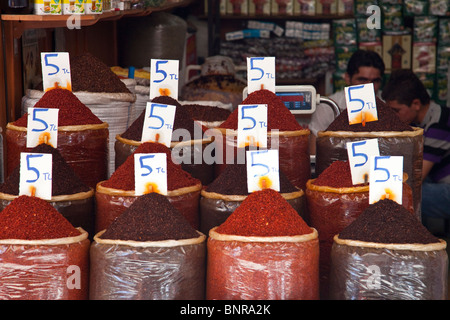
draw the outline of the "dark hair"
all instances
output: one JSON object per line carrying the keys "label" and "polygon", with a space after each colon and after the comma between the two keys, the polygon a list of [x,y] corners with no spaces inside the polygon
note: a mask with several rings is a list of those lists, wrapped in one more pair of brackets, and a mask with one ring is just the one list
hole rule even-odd
{"label": "dark hair", "polygon": [[385,70],[385,65],[382,59],[376,52],[368,50],[363,50],[359,49],[353,53],[348,62],[347,67],[347,74],[351,77],[358,72],[360,67],[373,67],[379,70],[382,77]]}
{"label": "dark hair", "polygon": [[405,104],[410,106],[415,98],[421,100],[421,104],[428,104],[430,101],[430,96],[428,92],[420,79],[409,69],[400,69],[392,72],[390,77],[382,92],[382,98],[386,101],[396,100],[399,104]]}

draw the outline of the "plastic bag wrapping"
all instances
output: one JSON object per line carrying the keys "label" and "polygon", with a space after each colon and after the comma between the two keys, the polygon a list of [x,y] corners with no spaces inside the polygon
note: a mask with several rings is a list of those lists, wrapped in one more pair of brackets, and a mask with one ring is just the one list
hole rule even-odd
{"label": "plastic bag wrapping", "polygon": [[81,300],[88,299],[89,271],[89,250],[90,242],[85,231],[79,228],[82,232],[80,236],[45,240],[0,240],[0,299],[5,300]]}
{"label": "plastic bag wrapping", "polygon": [[319,262],[319,246],[316,229],[310,234],[288,237],[246,237],[217,234],[212,228],[207,241],[207,264],[206,299],[211,300],[314,300],[319,298],[319,278],[318,274]]}
{"label": "plastic bag wrapping", "polygon": [[[210,229],[223,223],[246,198],[248,196],[230,195],[223,195],[202,190],[201,194],[199,207],[200,217],[200,231],[205,234],[208,234]],[[288,193],[283,193],[281,194],[286,200],[299,214],[305,221],[305,199],[303,190],[299,190],[298,192]]]}
{"label": "plastic bag wrapping", "polygon": [[348,155],[346,145],[347,142],[358,141],[375,138],[378,140],[379,151],[381,156],[404,156],[403,167],[403,171],[408,175],[408,179],[407,183],[411,186],[413,192],[414,208],[418,217],[421,217],[422,181],[423,141],[423,129],[418,128],[414,128],[414,131],[396,132],[330,132],[332,131],[319,132],[316,141],[316,161],[315,170],[318,175],[336,160],[348,160]]}
{"label": "plastic bag wrapping", "polygon": [[[48,202],[70,222],[74,226],[78,226],[84,229],[89,235],[92,238],[94,234],[95,212],[95,204],[94,191],[92,188],[90,191],[77,193],[78,194],[55,196]],[[18,196],[0,193],[0,211],[4,209],[8,205]]]}
{"label": "plastic bag wrapping", "polygon": [[[132,123],[131,119],[135,117],[135,107],[136,95],[133,93],[115,93],[83,92],[74,92],[74,95],[102,121],[109,124],[109,132],[111,137],[115,137],[115,135],[124,132]],[[45,92],[36,90],[27,90],[26,95],[22,99],[22,112],[26,113],[29,107],[33,107],[39,100]],[[108,157],[108,178],[114,171],[114,140],[110,139],[108,148],[109,152]],[[134,90],[135,80],[131,79],[122,79],[129,90]]]}
{"label": "plastic bag wrapping", "polygon": [[[273,130],[267,133],[267,149],[279,149],[279,167],[294,186],[299,188],[305,190],[307,180],[311,177],[310,155],[309,148],[309,139],[310,131],[307,129],[295,131],[277,131]],[[227,163],[235,163],[235,161],[245,160],[245,154],[241,155],[237,154],[237,130],[218,128],[208,130],[214,137],[216,157],[215,176],[218,177],[223,171]]]}
{"label": "plastic bag wrapping", "polygon": [[415,244],[382,244],[338,239],[337,235],[333,244],[331,255],[330,286],[330,298],[336,300],[446,300],[448,293],[448,259],[445,241],[441,240],[437,243],[427,245]]}
{"label": "plastic bag wrapping", "polygon": [[148,242],[106,240],[98,239],[99,234],[97,234],[90,250],[91,265],[90,282],[90,300],[97,300],[203,300],[205,296],[205,281],[206,243],[204,234],[197,239],[175,240]]}
{"label": "plastic bag wrapping", "polygon": [[[182,169],[201,181],[203,185],[207,185],[215,179],[215,168],[214,163],[206,158],[204,150],[213,142],[211,138],[200,139],[180,142],[172,142],[170,147],[172,159],[173,162],[181,165]],[[115,169],[116,169],[125,162],[128,157],[141,145],[141,142],[123,138],[117,134],[114,146],[115,152]]]}
{"label": "plastic bag wrapping", "polygon": [[[95,203],[96,207],[95,218],[95,227],[96,233],[107,228],[116,217],[118,216],[134,202],[138,196],[136,196],[134,191],[128,191],[103,187],[99,182],[95,194]],[[200,184],[194,186],[182,188],[175,190],[169,191],[167,197],[170,202],[188,221],[194,229],[199,230],[199,202],[202,185]]]}
{"label": "plastic bag wrapping", "polygon": [[[99,125],[66,126],[58,128],[58,144],[57,148],[61,155],[65,160],[73,169],[78,176],[87,186],[95,189],[97,183],[107,179],[108,171],[108,141],[109,137],[108,124],[104,123]],[[20,163],[20,152],[30,152],[31,148],[26,148],[27,133],[26,128],[15,126],[9,123],[6,130],[6,153],[7,162],[6,171],[8,176]]]}
{"label": "plastic bag wrapping", "polygon": [[[309,225],[317,230],[319,235],[320,251],[320,262],[319,266],[320,276],[320,284],[321,298],[327,299],[329,291],[329,276],[330,268],[331,250],[333,243],[333,237],[354,221],[369,205],[369,186],[365,186],[348,188],[334,188],[313,185],[314,179],[307,181],[306,198],[306,204],[308,208],[309,220]],[[405,183],[403,183],[403,190],[402,205],[406,208],[413,214],[415,214],[413,206],[412,189]]]}

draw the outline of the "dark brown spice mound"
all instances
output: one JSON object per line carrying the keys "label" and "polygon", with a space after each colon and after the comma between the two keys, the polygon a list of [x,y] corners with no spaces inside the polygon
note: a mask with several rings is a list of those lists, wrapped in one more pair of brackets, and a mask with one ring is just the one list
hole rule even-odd
{"label": "dark brown spice mound", "polygon": [[226,120],[231,113],[229,110],[223,108],[212,106],[203,105],[197,104],[185,104],[181,106],[187,110],[190,115],[194,120],[203,121],[210,121],[208,122],[217,121],[222,121]]}
{"label": "dark brown spice mound", "polygon": [[[58,150],[47,144],[41,144],[29,150],[31,151],[29,152],[38,153],[52,154],[52,196],[75,194],[81,192],[86,192],[90,190],[90,188],[84,184],[71,167],[66,162]],[[18,165],[5,180],[3,184],[0,187],[0,192],[12,195],[19,195],[20,165]]]}
{"label": "dark brown spice mound", "polygon": [[380,243],[403,244],[421,244],[438,243],[440,240],[433,235],[420,223],[415,216],[401,205],[389,199],[385,199],[379,201],[374,204],[370,205],[348,226],[342,230],[339,234],[340,239],[356,240],[360,241]]}
{"label": "dark brown spice mound", "polygon": [[336,160],[318,176],[313,182],[314,185],[321,186],[326,186],[334,188],[348,188],[357,186],[361,186],[364,184],[353,185],[350,166],[348,161],[344,161]]}
{"label": "dark brown spice mound", "polygon": [[116,218],[101,236],[102,239],[142,241],[176,240],[196,238],[200,236],[180,212],[175,208],[165,196],[155,193],[149,193],[139,197],[120,215]]}
{"label": "dark brown spice mound", "polygon": [[350,125],[348,119],[348,113],[347,109],[341,112],[341,113],[329,126],[325,131],[345,131],[360,132],[383,131],[400,131],[398,132],[407,131],[413,131],[413,128],[400,120],[397,114],[380,99],[376,97],[376,102],[378,118],[378,121],[374,121],[366,122],[364,126],[360,123]]}

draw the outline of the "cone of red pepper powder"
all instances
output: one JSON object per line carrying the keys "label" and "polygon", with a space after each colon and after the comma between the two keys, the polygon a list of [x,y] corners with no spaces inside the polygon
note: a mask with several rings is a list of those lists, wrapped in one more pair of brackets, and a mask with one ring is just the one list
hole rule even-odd
{"label": "cone of red pepper powder", "polygon": [[195,229],[198,229],[199,221],[199,200],[202,187],[201,181],[193,177],[179,165],[174,163],[171,158],[171,150],[162,144],[150,142],[146,142],[141,144],[111,176],[109,179],[101,182],[97,185],[95,196],[96,200],[96,232],[106,229],[114,219],[118,216],[135,201],[138,196],[135,195],[134,158],[134,153],[166,153],[167,157],[167,182],[168,192],[167,196],[171,203],[182,213]]}
{"label": "cone of red pepper powder", "polygon": [[[329,290],[329,274],[331,249],[333,242],[333,237],[357,218],[369,205],[369,184],[363,184],[353,185],[350,166],[348,161],[336,160],[315,179],[312,179],[307,182],[306,195],[310,226],[315,228],[319,232],[320,248],[320,277],[321,299],[327,299]],[[404,207],[414,214],[412,191],[408,184],[404,181],[402,202]]]}
{"label": "cone of red pepper powder", "polygon": [[170,202],[165,196],[155,193],[149,193],[141,196],[134,202],[104,230],[96,234],[91,249],[91,267],[90,300],[200,300],[204,299],[205,291],[206,236],[194,229],[184,217]]}
{"label": "cone of red pepper powder", "polygon": [[[205,185],[210,183],[214,177],[214,165],[205,161],[203,154],[205,149],[212,143],[212,138],[204,135],[203,126],[192,118],[190,113],[175,99],[168,96],[161,96],[153,98],[151,102],[162,104],[173,105],[176,107],[175,117],[173,126],[172,141],[170,147],[175,162],[181,165],[183,169],[199,180]],[[135,151],[138,146],[142,144],[141,140],[145,116],[145,108],[136,120],[130,125],[126,131],[120,134],[116,135],[115,147],[115,167],[118,168],[127,158],[131,154]]]}
{"label": "cone of red pepper powder", "polygon": [[288,300],[310,300],[319,298],[319,242],[317,232],[314,228],[309,227],[301,217],[279,193],[271,189],[265,189],[250,194],[242,203],[227,219],[223,224],[210,230],[207,242],[207,269],[206,298],[211,300],[215,299],[232,300]]}
{"label": "cone of red pepper powder", "polygon": [[[304,190],[307,181],[311,176],[309,145],[309,137],[310,133],[309,129],[304,129],[297,121],[294,116],[276,94],[268,90],[263,89],[251,93],[243,100],[241,104],[267,104],[268,113],[267,126],[267,149],[279,149],[279,166],[294,186]],[[212,129],[218,132],[214,136],[217,156],[216,173],[216,177],[223,171],[229,159],[233,160],[237,150],[238,109],[235,109],[226,120],[218,128]]]}
{"label": "cone of red pepper powder", "polygon": [[363,126],[361,123],[357,124],[349,125],[347,110],[345,110],[335,119],[325,131],[318,132],[316,143],[316,161],[315,170],[318,175],[335,161],[348,159],[347,144],[349,142],[358,141],[377,138],[380,156],[404,156],[403,166],[404,170],[408,177],[407,183],[411,188],[413,192],[414,209],[418,217],[421,217],[421,203],[423,143],[423,129],[409,126],[402,122],[396,113],[381,100],[377,98],[376,103],[378,117],[377,121],[366,122]]}
{"label": "cone of red pepper powder", "polygon": [[446,300],[448,289],[448,259],[445,241],[434,236],[406,209],[395,201],[384,199],[368,206],[354,221],[335,236],[331,254],[330,285],[330,298],[336,300]]}
{"label": "cone of red pepper powder", "polygon": [[82,300],[88,298],[89,269],[89,246],[88,233],[81,228],[76,228],[50,204],[43,199],[23,195],[16,198],[0,212],[0,300]]}
{"label": "cone of red pepper powder", "polygon": [[[58,121],[58,143],[57,148],[65,160],[69,164],[84,183],[88,186],[94,188],[98,182],[106,179],[108,175],[108,142],[109,136],[108,123],[103,122],[70,91],[63,89],[53,89],[46,92],[42,97],[34,106],[37,108],[55,108],[59,109]],[[26,148],[28,114],[24,114],[22,117],[13,122],[7,124],[6,132],[7,162],[5,169],[5,176],[7,176],[20,164],[20,152],[29,152],[31,148]]]}

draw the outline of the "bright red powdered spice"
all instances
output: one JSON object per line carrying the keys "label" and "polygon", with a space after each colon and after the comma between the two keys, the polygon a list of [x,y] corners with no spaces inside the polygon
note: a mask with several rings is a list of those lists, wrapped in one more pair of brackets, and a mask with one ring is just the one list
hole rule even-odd
{"label": "bright red powdered spice", "polygon": [[222,234],[245,236],[258,236],[262,237],[285,236],[291,236],[308,234],[313,231],[302,218],[282,196],[276,191],[272,189],[266,189],[251,193],[227,219],[224,223],[219,226],[215,231]]}
{"label": "bright red powdered spice", "polygon": [[53,239],[76,236],[81,234],[68,220],[49,203],[41,198],[23,195],[16,198],[0,212],[0,239],[42,240],[47,239]]}
{"label": "bright red powdered spice", "polygon": [[[336,188],[340,188],[355,187],[352,182],[351,171],[350,166],[348,161],[336,160],[318,176],[313,182],[314,185],[321,186],[326,186]],[[362,184],[357,185],[361,186]]]}
{"label": "bright red powdered spice", "polygon": [[193,177],[187,172],[182,169],[180,165],[174,163],[171,159],[171,151],[164,144],[149,142],[144,142],[134,152],[132,155],[128,156],[127,160],[112,174],[110,178],[102,183],[102,186],[110,188],[131,191],[135,189],[134,166],[134,154],[139,153],[166,153],[167,157],[167,186],[168,190],[175,190],[180,188],[192,186],[200,184],[200,180]]}
{"label": "bright red powdered spice", "polygon": [[[93,124],[102,124],[103,122],[85,105],[69,90],[57,88],[47,91],[35,105],[35,108],[59,108],[58,119],[58,126],[84,125]],[[15,125],[21,127],[27,127],[27,121],[28,115],[27,113],[13,123]]]}
{"label": "bright red powdered spice", "polygon": [[[268,90],[263,89],[251,93],[247,97],[241,104],[267,104],[268,112],[267,116],[268,118],[267,130],[273,130],[277,129],[281,131],[293,131],[302,130],[303,128],[297,121],[294,116],[275,93]],[[232,129],[237,130],[238,126],[238,108],[236,108],[227,119],[220,126],[220,128]]]}

